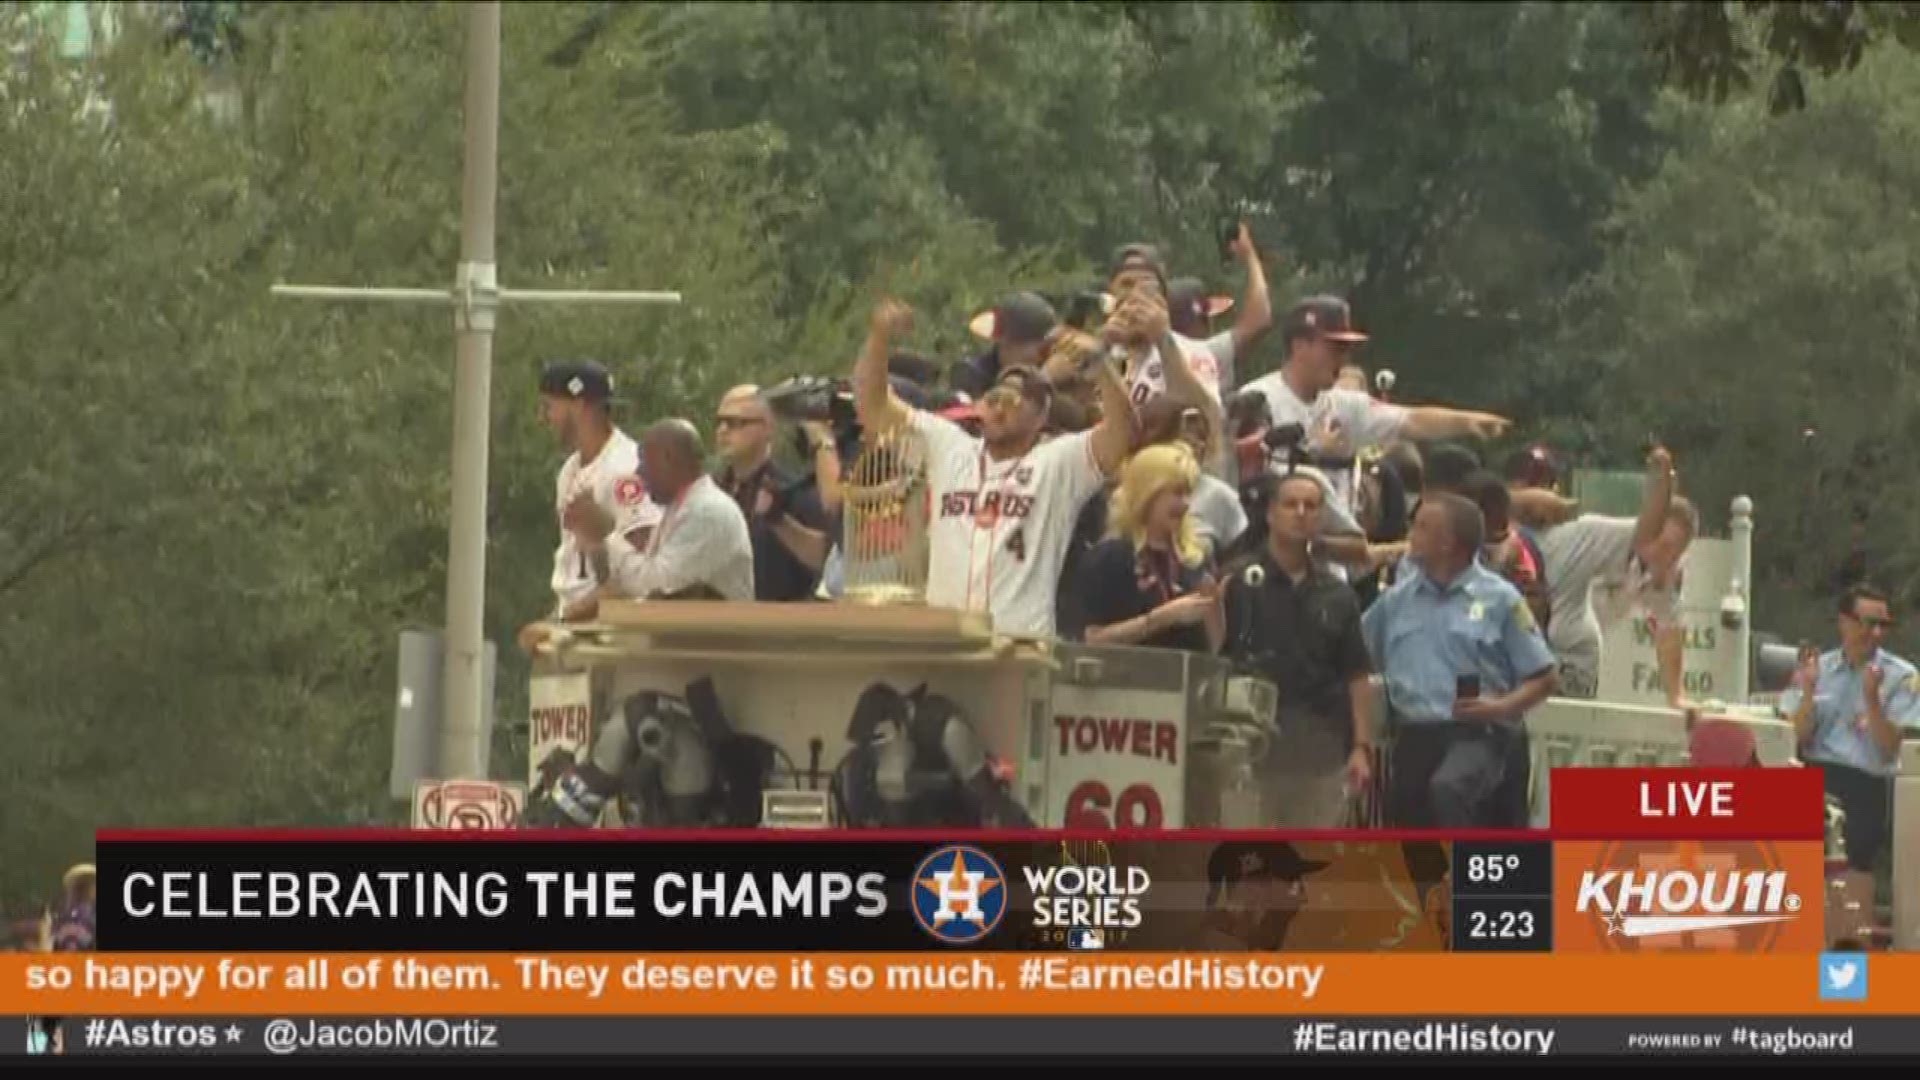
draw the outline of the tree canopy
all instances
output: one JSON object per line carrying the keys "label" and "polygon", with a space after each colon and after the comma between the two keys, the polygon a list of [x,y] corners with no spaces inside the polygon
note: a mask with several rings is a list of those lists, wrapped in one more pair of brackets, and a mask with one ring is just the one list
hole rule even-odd
{"label": "tree canopy", "polygon": [[[683,414],[704,425],[725,386],[847,368],[875,292],[901,294],[920,311],[917,347],[951,360],[970,347],[966,317],[1014,287],[1053,289],[1091,279],[1120,242],[1161,242],[1180,271],[1237,292],[1217,246],[1222,217],[1249,219],[1282,305],[1312,289],[1347,293],[1376,339],[1363,359],[1398,370],[1406,396],[1502,411],[1593,465],[1632,467],[1648,430],[1670,438],[1711,522],[1738,491],[1759,501],[1760,625],[1819,634],[1833,575],[1861,565],[1909,598],[1920,580],[1891,466],[1912,446],[1918,385],[1904,357],[1916,319],[1920,92],[1907,4],[758,3],[514,4],[506,8],[499,247],[503,281],[520,286],[680,289],[678,308],[508,312],[496,345],[487,632],[503,646],[498,715],[524,716],[524,672],[511,631],[546,604],[556,447],[537,421],[532,379],[543,359],[593,355],[617,373],[622,423]],[[457,252],[461,89],[459,4],[181,4],[182,19],[155,24],[130,14],[113,44],[77,61],[26,25],[1,29],[14,61],[0,81],[0,180],[11,214],[0,252],[0,703],[8,744],[0,901],[33,898],[100,824],[345,823],[397,819],[385,794],[397,632],[442,621],[452,349],[444,312],[271,301],[271,281],[420,285],[444,281]],[[1778,78],[1798,80],[1804,107],[1779,115]],[[500,776],[518,761],[507,724],[494,753]]]}

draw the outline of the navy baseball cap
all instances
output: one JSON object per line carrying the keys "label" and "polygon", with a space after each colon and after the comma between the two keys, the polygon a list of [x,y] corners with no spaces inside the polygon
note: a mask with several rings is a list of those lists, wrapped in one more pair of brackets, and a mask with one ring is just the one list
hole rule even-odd
{"label": "navy baseball cap", "polygon": [[605,401],[611,398],[613,391],[613,378],[604,365],[592,360],[564,360],[550,362],[543,366],[539,384],[540,393],[549,396],[580,400]]}
{"label": "navy baseball cap", "polygon": [[1305,337],[1320,336],[1336,341],[1358,343],[1367,341],[1369,336],[1354,327],[1350,305],[1343,299],[1328,294],[1302,300],[1290,309],[1284,321],[1284,340],[1289,341]]}
{"label": "navy baseball cap", "polygon": [[1041,295],[1031,291],[1020,291],[1005,297],[994,308],[975,317],[969,325],[974,335],[990,340],[1017,343],[1042,342],[1061,322],[1052,304]]}

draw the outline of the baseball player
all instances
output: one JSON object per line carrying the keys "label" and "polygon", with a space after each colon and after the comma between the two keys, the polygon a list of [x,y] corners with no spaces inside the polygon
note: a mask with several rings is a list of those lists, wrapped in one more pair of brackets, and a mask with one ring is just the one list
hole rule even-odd
{"label": "baseball player", "polygon": [[[1101,357],[1092,361],[1102,400],[1103,421],[1091,430],[1042,442],[1041,438],[1054,389],[1034,367],[1003,368],[977,404],[982,435],[974,437],[949,420],[906,405],[893,393],[886,374],[890,344],[911,329],[911,311],[904,304],[886,299],[873,312],[869,336],[854,368],[853,381],[859,419],[867,430],[883,434],[907,425],[926,442],[931,506],[927,600],[930,605],[990,614],[996,632],[1045,639],[1054,636],[1056,590],[1077,515],[1125,460],[1136,434],[1137,421],[1118,373]],[[1108,340],[1117,342],[1140,317],[1117,311]]]}
{"label": "baseball player", "polygon": [[[1244,389],[1264,397],[1273,426],[1300,423],[1306,435],[1303,446],[1322,469],[1331,472],[1343,502],[1351,509],[1353,488],[1349,464],[1360,451],[1402,439],[1421,442],[1470,436],[1481,439],[1498,438],[1511,423],[1493,414],[1429,406],[1406,406],[1378,401],[1361,392],[1336,387],[1341,368],[1368,336],[1353,326],[1350,305],[1336,296],[1315,296],[1296,303],[1282,322],[1286,357],[1280,369],[1248,383]],[[1276,454],[1275,468],[1284,468],[1285,458]]]}
{"label": "baseball player", "polygon": [[570,504],[587,500],[613,518],[621,535],[642,534],[637,543],[645,544],[645,534],[659,523],[662,509],[650,499],[639,470],[640,452],[636,442],[612,423],[608,412],[614,384],[606,368],[594,361],[563,361],[547,364],[539,381],[544,420],[571,452],[559,473],[556,488],[556,512],[562,523],[551,582],[556,598],[555,617],[563,621],[591,618],[597,607],[595,592],[601,584],[588,551],[566,521]]}

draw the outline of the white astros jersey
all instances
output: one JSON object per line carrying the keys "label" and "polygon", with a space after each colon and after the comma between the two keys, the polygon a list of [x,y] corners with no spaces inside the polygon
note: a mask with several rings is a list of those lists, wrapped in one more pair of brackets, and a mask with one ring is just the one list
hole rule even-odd
{"label": "white astros jersey", "polygon": [[[1167,388],[1165,373],[1160,351],[1157,347],[1133,365],[1127,374],[1129,395],[1136,409],[1155,397],[1165,393]],[[1221,393],[1221,363],[1208,343],[1171,333],[1174,342],[1186,355],[1189,366],[1200,383],[1219,401]]]}
{"label": "white astros jersey", "polygon": [[1021,459],[991,462],[982,443],[947,420],[915,409],[910,424],[927,441],[931,508],[927,602],[932,606],[989,613],[995,632],[1021,637],[1050,638],[1055,634],[1055,609],[1058,583],[1077,517],[1087,501],[1102,489],[1105,480],[1093,456],[1091,431],[1042,442]]}
{"label": "white astros jersey", "polygon": [[[658,524],[662,509],[650,499],[638,474],[639,452],[637,444],[617,427],[594,460],[582,465],[578,451],[569,456],[559,472],[556,490],[556,521],[569,503],[582,492],[591,492],[596,503],[613,516],[616,532],[623,534],[634,529]],[[573,535],[563,525],[554,563],[551,585],[560,606],[583,600],[592,594],[598,584],[585,554],[580,549]]]}

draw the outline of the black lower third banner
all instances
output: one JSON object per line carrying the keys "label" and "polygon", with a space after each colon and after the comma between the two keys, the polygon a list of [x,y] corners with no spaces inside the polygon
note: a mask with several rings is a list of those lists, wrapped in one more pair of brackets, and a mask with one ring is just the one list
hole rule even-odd
{"label": "black lower third banner", "polygon": [[[424,838],[405,832],[386,839],[171,835],[158,839],[103,835],[97,843],[99,948],[114,951],[792,951],[920,951],[945,945],[985,949],[1076,948],[1149,951],[1281,949],[1326,952],[1440,952],[1454,947],[1455,867],[1473,845],[1418,841],[1181,836],[1100,841],[723,838],[604,839]],[[1551,873],[1549,844],[1523,844],[1509,888],[1544,892]],[[1502,941],[1508,950],[1547,950],[1551,927],[1541,919],[1532,942]],[[1459,902],[1492,903],[1481,888]]]}

